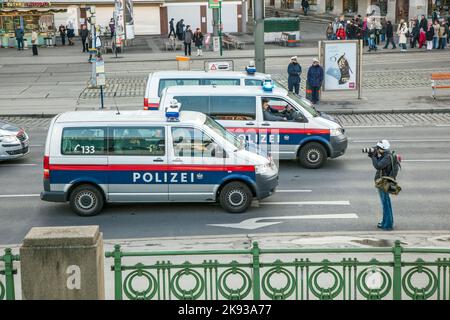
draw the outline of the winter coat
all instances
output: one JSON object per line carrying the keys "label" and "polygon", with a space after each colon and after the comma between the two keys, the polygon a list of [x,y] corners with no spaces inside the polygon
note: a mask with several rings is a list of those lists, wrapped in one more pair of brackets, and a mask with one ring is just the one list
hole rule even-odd
{"label": "winter coat", "polygon": [[23,29],[19,28],[21,29],[15,29],[15,35],[16,39],[20,39],[24,37],[24,33]]}
{"label": "winter coat", "polygon": [[382,176],[390,176],[392,170],[391,157],[390,158],[391,153],[389,150],[385,150],[385,152],[379,158],[376,153],[371,156],[372,160],[372,163],[375,169],[377,170],[375,176],[374,181]]}
{"label": "winter coat", "polygon": [[200,32],[196,33],[194,33],[193,38],[194,43],[196,47],[201,47],[203,44],[203,39],[204,37],[202,33]]}
{"label": "winter coat", "polygon": [[319,65],[315,65],[317,66],[311,66],[308,71],[307,76],[307,81],[311,87],[320,87],[322,84],[324,76],[323,68]]}
{"label": "winter coat", "polygon": [[272,112],[269,110],[263,110],[263,119],[266,121],[281,121],[285,120],[283,119],[284,117],[280,115],[277,115]]}
{"label": "winter coat", "polygon": [[420,28],[418,24],[416,24],[412,29],[412,33],[413,37],[417,38],[418,36],[419,38],[420,32]]}
{"label": "winter coat", "polygon": [[342,28],[340,28],[336,33],[336,35],[337,39],[341,40],[345,40],[346,38],[345,30]]}
{"label": "winter coat", "polygon": [[80,37],[84,40],[86,40],[89,34],[89,30],[85,29],[82,29],[80,32]]}
{"label": "winter coat", "polygon": [[423,29],[425,32],[427,29],[427,27],[428,23],[426,18],[425,18],[421,20],[419,24],[419,28]]}
{"label": "winter coat", "polygon": [[435,24],[433,25],[434,33],[434,37],[439,37],[439,32],[440,26],[439,24]]}
{"label": "winter coat", "polygon": [[291,85],[295,85],[300,83],[300,75],[302,71],[301,67],[298,63],[294,64],[295,63],[290,63],[288,67],[288,84]]}
{"label": "winter coat", "polygon": [[184,43],[189,44],[192,42],[193,34],[191,30],[186,30],[184,33]]}
{"label": "winter coat", "polygon": [[447,38],[447,34],[445,26],[440,26],[439,31],[439,37],[442,38]]}
{"label": "winter coat", "polygon": [[310,5],[309,4],[307,0],[303,0],[301,3],[301,6],[304,8],[309,8]]}
{"label": "winter coat", "polygon": [[430,27],[430,29],[425,31],[426,33],[426,40],[429,41],[433,41],[434,35],[434,28],[432,27]]}
{"label": "winter coat", "polygon": [[404,27],[399,28],[398,35],[399,33],[399,44],[406,44],[407,42],[406,33],[408,32],[408,28],[406,26],[402,26]]}
{"label": "winter coat", "polygon": [[386,37],[389,38],[393,38],[393,27],[391,23],[388,23],[386,26]]}

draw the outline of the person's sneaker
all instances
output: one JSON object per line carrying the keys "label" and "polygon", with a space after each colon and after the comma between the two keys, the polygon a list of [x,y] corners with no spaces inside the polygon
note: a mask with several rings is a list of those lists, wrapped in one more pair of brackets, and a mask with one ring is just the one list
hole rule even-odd
{"label": "person's sneaker", "polygon": [[377,225],[378,228],[383,228],[383,226],[382,222],[379,222]]}

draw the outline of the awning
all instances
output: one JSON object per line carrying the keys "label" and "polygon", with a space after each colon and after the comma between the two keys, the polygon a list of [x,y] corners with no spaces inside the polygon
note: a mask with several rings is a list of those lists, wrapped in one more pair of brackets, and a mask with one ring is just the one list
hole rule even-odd
{"label": "awning", "polygon": [[32,9],[28,8],[3,8],[0,13],[0,15],[5,14],[12,14],[10,13],[17,14],[33,14],[46,13],[50,13],[67,12],[67,8],[34,8]]}

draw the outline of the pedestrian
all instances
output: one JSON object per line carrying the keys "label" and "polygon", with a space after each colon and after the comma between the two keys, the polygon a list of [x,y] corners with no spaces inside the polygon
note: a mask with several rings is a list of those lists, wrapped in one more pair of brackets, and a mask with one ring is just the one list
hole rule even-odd
{"label": "pedestrian", "polygon": [[82,30],[81,28],[80,34],[82,45],[82,52],[88,52],[89,50],[88,44],[86,41],[88,38],[89,34],[89,30],[87,30],[87,26],[86,25],[82,25]]}
{"label": "pedestrian", "polygon": [[333,26],[333,36],[332,40],[336,40],[336,34],[340,24],[339,23],[339,19],[337,17],[334,19]]}
{"label": "pedestrian", "polygon": [[333,26],[331,22],[330,22],[327,27],[326,32],[326,36],[327,40],[333,40]]}
{"label": "pedestrian", "polygon": [[369,48],[369,52],[373,50],[376,51],[377,51],[376,40],[376,30],[373,23],[372,23],[368,26],[368,30]]}
{"label": "pedestrian", "polygon": [[400,25],[397,32],[399,36],[399,45],[401,52],[405,52],[407,51],[406,42],[407,44],[407,39],[406,35],[408,31],[408,26],[407,28],[406,21],[405,23],[403,19]]}
{"label": "pedestrian", "polygon": [[380,21],[378,20],[377,19],[374,23],[375,33],[375,44],[378,45],[380,44],[380,39],[382,30],[382,26]]}
{"label": "pedestrian", "polygon": [[421,19],[419,25],[419,27],[425,31],[427,28],[428,24],[427,20],[423,14],[421,17]]}
{"label": "pedestrian", "polygon": [[381,42],[385,42],[386,40],[386,19],[383,17],[381,20],[381,28],[380,32]]}
{"label": "pedestrian", "polygon": [[193,36],[193,40],[195,45],[197,49],[197,56],[202,56],[202,52],[203,42],[204,37],[200,29],[201,28],[196,28],[196,30]]}
{"label": "pedestrian", "polygon": [[[382,177],[385,176],[391,177],[394,173],[393,162],[392,155],[390,149],[390,144],[388,140],[382,140],[377,142],[376,146],[373,151],[368,153],[368,155],[372,160],[373,167],[377,170],[375,176],[375,182]],[[377,187],[380,198],[382,206],[383,212],[383,216],[382,220],[378,223],[377,227],[386,230],[392,230],[394,225],[392,205],[391,204],[389,193],[380,188]]]}
{"label": "pedestrian", "polygon": [[349,40],[351,40],[355,38],[354,27],[353,22],[349,21],[347,21],[346,30],[346,38]]}
{"label": "pedestrian", "polygon": [[23,50],[24,50],[24,32],[20,25],[17,25],[16,29],[15,30],[15,35],[17,42],[18,51]]}
{"label": "pedestrian", "polygon": [[433,49],[438,49],[439,47],[439,33],[440,25],[438,21],[436,20],[434,20],[433,27],[434,31],[433,40]]}
{"label": "pedestrian", "polygon": [[301,66],[298,64],[296,56],[292,56],[294,57],[291,57],[290,63],[287,70],[288,74],[288,90],[291,92],[295,91],[296,94],[299,95],[299,91],[301,79],[300,78],[302,71]]}
{"label": "pedestrian", "polygon": [[384,48],[385,49],[387,49],[389,45],[389,43],[392,43],[392,49],[395,49],[396,47],[395,43],[394,42],[393,26],[390,20],[386,22],[386,42]]}
{"label": "pedestrian", "polygon": [[345,40],[346,38],[346,33],[344,29],[344,26],[341,24],[338,29],[336,33],[336,39],[339,40]]}
{"label": "pedestrian", "polygon": [[176,25],[176,30],[177,36],[180,41],[183,40],[184,30],[184,19],[179,20]]}
{"label": "pedestrian", "polygon": [[38,55],[38,51],[37,47],[38,43],[38,37],[37,30],[35,29],[33,29],[31,36],[32,50],[33,56],[37,56]]}
{"label": "pedestrian", "polygon": [[184,34],[183,38],[184,40],[184,44],[185,56],[191,56],[191,45],[193,37],[193,34],[189,24],[188,26],[187,24]]}
{"label": "pedestrian", "polygon": [[115,34],[115,23],[114,18],[111,18],[109,23],[109,27],[111,36],[111,39],[114,38]]}
{"label": "pedestrian", "polygon": [[307,82],[309,85],[310,90],[311,88],[311,101],[314,105],[315,104],[319,101],[319,96],[320,88],[321,88],[324,77],[324,75],[323,68],[320,66],[319,61],[316,57],[315,59],[314,57],[312,66],[308,69],[307,78]]}
{"label": "pedestrian", "polygon": [[435,30],[433,26],[431,21],[429,21],[428,24],[426,31],[425,30],[426,35],[427,47],[427,51],[431,51],[433,47],[434,31]]}
{"label": "pedestrian", "polygon": [[66,29],[66,28],[62,23],[59,27],[59,31],[61,39],[62,45],[65,46]]}
{"label": "pedestrian", "polygon": [[362,29],[361,33],[362,33],[363,42],[363,46],[367,46],[369,45],[368,38],[368,19],[367,15],[366,15],[363,20]]}
{"label": "pedestrian", "polygon": [[418,43],[420,34],[420,28],[417,19],[414,19],[412,22],[411,38],[410,45],[411,48],[415,48],[417,43]]}
{"label": "pedestrian", "polygon": [[446,24],[445,21],[443,21],[440,26],[439,31],[439,49],[445,49],[447,42],[447,36],[448,28],[446,28]]}
{"label": "pedestrian", "polygon": [[73,24],[72,21],[69,21],[67,28],[66,26],[67,31],[68,45],[73,47],[74,43],[73,39],[75,35],[74,30]]}
{"label": "pedestrian", "polygon": [[171,18],[170,22],[169,20],[169,29],[170,29],[169,33],[168,38],[170,38],[172,34],[172,32],[175,37],[176,35],[176,34],[174,26],[174,18]]}
{"label": "pedestrian", "polygon": [[307,16],[308,12],[310,6],[308,1],[306,0],[302,0],[301,5],[305,16]]}

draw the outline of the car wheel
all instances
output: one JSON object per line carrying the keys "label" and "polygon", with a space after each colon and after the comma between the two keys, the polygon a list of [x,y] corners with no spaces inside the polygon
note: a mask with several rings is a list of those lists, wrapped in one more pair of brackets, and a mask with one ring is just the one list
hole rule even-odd
{"label": "car wheel", "polygon": [[222,189],[220,193],[220,203],[223,208],[227,211],[231,213],[241,213],[246,211],[251,204],[253,197],[252,193],[248,186],[241,182],[231,182]]}
{"label": "car wheel", "polygon": [[314,142],[310,142],[301,148],[298,159],[301,165],[306,168],[313,169],[321,168],[327,159],[327,153],[324,147],[320,143]]}
{"label": "car wheel", "polygon": [[70,196],[70,204],[71,208],[77,215],[82,216],[93,216],[98,214],[102,209],[104,205],[104,201],[102,193],[95,187],[91,185],[80,185],[73,190]]}

